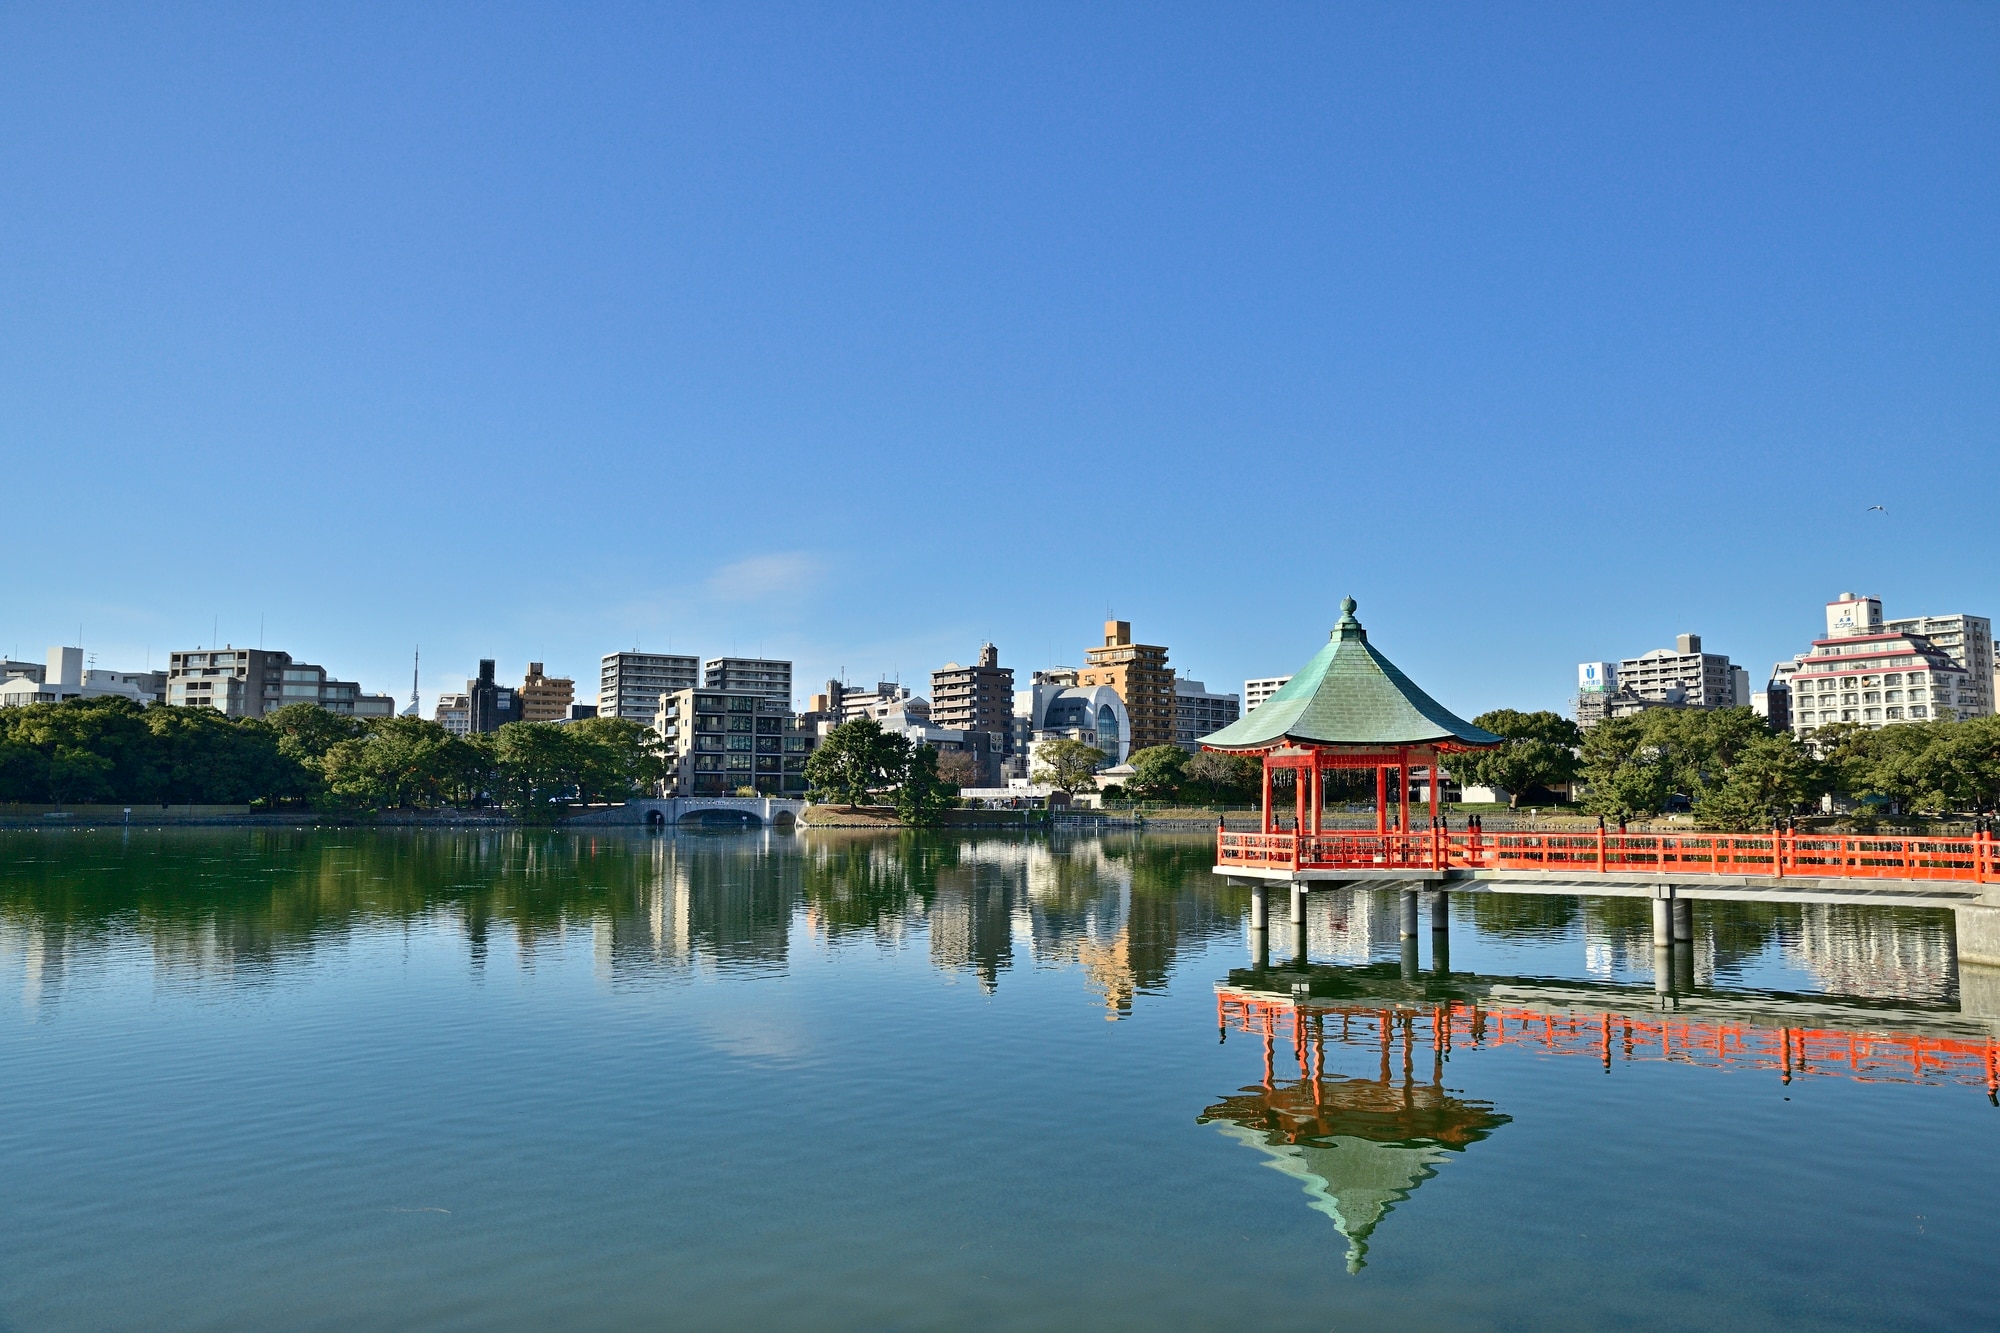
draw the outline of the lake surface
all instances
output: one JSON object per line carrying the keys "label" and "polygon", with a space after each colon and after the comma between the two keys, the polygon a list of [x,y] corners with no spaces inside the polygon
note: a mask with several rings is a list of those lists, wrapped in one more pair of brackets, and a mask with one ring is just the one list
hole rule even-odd
{"label": "lake surface", "polygon": [[1406,960],[1392,890],[1313,895],[1301,970],[1280,899],[1263,969],[1247,931],[1249,892],[1216,883],[1208,837],[1022,838],[806,833],[111,832],[0,833],[0,1329],[735,1327],[879,1328],[1882,1328],[1990,1326],[2000,1291],[2000,1115],[1987,1090],[1988,1023],[1962,1010],[1948,913],[1700,905],[1695,943],[1657,987],[1645,902],[1455,895],[1442,976],[1430,931]]}

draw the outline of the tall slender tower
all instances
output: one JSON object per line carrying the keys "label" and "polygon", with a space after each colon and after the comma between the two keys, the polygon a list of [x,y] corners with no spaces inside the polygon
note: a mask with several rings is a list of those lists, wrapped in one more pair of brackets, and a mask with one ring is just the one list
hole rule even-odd
{"label": "tall slender tower", "polygon": [[418,688],[420,660],[420,644],[413,654],[412,692],[408,706],[403,711],[402,716],[409,717],[420,717],[420,704]]}

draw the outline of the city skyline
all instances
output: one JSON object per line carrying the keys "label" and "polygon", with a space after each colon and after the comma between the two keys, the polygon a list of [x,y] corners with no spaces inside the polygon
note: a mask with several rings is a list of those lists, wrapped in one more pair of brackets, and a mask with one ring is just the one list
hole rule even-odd
{"label": "city skyline", "polygon": [[[1844,589],[1881,597],[1899,616],[1996,613],[1996,578],[1978,535],[2000,409],[1993,385],[2000,279],[2000,15],[1968,6],[1823,13],[1702,4],[1659,13],[1146,9],[750,13],[615,6],[477,14],[15,11],[0,30],[0,139],[12,180],[0,288],[0,394],[16,553],[37,571],[11,585],[0,642],[30,658],[75,638],[105,666],[131,670],[208,641],[280,647],[401,699],[415,645],[439,682],[536,659],[575,679],[616,648],[790,659],[800,679],[924,678],[990,640],[1021,670],[1077,660],[1115,617],[1211,686],[1288,673],[1312,655],[1351,594],[1377,637],[1451,709],[1564,708],[1573,666],[1696,634],[1758,676],[1811,638],[1818,607]],[[1243,540],[1282,523],[1292,543]]]}

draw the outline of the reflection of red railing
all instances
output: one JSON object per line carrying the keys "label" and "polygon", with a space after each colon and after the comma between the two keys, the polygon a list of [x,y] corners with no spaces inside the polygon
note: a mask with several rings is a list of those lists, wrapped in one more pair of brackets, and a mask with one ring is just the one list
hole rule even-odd
{"label": "reflection of red railing", "polygon": [[1778,831],[1757,834],[1559,833],[1486,832],[1474,830],[1389,833],[1336,831],[1255,833],[1218,831],[1218,864],[1227,867],[1296,870],[1504,870],[1613,875],[1651,874],[1874,879],[1984,883],[2000,880],[1992,832],[1946,838],[1828,835]]}
{"label": "reflection of red railing", "polygon": [[1597,1057],[1608,1069],[1614,1061],[1663,1060],[1720,1069],[1753,1069],[1777,1072],[1785,1083],[1796,1075],[1841,1076],[1865,1082],[1944,1083],[1983,1087],[1990,1096],[2000,1095],[2000,1042],[1992,1038],[1948,1038],[1909,1034],[1763,1026],[1665,1014],[1552,1014],[1515,1007],[1488,1008],[1460,1001],[1418,1009],[1296,1003],[1221,990],[1217,999],[1217,1024],[1266,1037],[1266,1084],[1274,1078],[1271,1050],[1278,1035],[1289,1040],[1303,1078],[1324,1077],[1324,1042],[1380,1049],[1385,1079],[1392,1054],[1400,1044],[1403,1069],[1408,1073],[1416,1046],[1427,1045],[1436,1059],[1464,1044],[1476,1048],[1515,1045],[1555,1055]]}

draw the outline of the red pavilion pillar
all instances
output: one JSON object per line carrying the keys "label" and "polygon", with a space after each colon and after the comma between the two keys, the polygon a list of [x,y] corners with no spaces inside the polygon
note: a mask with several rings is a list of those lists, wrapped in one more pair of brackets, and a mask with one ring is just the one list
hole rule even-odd
{"label": "red pavilion pillar", "polygon": [[1263,780],[1261,809],[1262,815],[1262,831],[1266,834],[1273,832],[1273,826],[1271,805],[1272,791],[1272,772],[1268,755],[1263,758]]}
{"label": "red pavilion pillar", "polygon": [[1398,796],[1398,833],[1409,834],[1409,796],[1408,789],[1410,782],[1408,750],[1400,750],[1398,756],[1398,773],[1399,777]]}
{"label": "red pavilion pillar", "polygon": [[1378,762],[1376,769],[1377,778],[1376,791],[1377,834],[1386,834],[1388,830],[1386,767]]}

